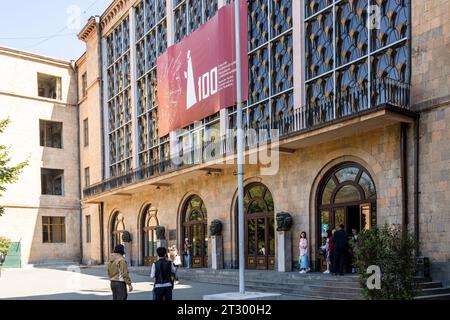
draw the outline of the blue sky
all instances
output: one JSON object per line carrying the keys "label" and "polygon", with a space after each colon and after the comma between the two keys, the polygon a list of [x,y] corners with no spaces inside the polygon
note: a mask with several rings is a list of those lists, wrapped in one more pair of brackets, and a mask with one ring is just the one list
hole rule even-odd
{"label": "blue sky", "polygon": [[5,46],[20,49],[58,58],[69,60],[76,60],[85,51],[85,46],[83,42],[79,41],[76,35],[84,25],[90,16],[95,15],[100,15],[113,0],[24,0],[8,1],[2,0],[0,6],[0,46]]}

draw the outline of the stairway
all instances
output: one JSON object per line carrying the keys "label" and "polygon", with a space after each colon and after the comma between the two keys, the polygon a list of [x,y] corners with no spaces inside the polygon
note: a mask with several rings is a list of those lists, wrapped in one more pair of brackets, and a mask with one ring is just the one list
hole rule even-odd
{"label": "stairway", "polygon": [[[326,275],[319,273],[315,273],[301,274],[292,272],[286,273],[281,273],[273,271],[246,270],[245,276],[246,286],[249,290],[278,293],[312,299],[355,300],[361,300],[363,298],[358,276],[354,275],[338,276]],[[230,269],[222,270],[200,269],[179,269],[178,274],[180,280],[196,281],[200,282],[217,284],[234,285],[238,286],[238,270]]]}
{"label": "stairway", "polygon": [[450,287],[444,287],[442,282],[433,281],[431,278],[416,278],[419,287],[419,291],[414,300],[450,300]]}

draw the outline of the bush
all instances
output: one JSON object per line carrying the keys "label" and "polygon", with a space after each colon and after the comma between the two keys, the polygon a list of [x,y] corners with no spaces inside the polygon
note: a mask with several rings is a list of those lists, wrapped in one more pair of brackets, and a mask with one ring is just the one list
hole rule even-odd
{"label": "bush", "polygon": [[[390,226],[386,225],[380,229],[376,227],[370,230],[364,231],[359,235],[357,245],[354,249],[355,255],[355,261],[360,277],[361,282],[364,289],[364,295],[367,299],[374,300],[410,300],[414,298],[417,288],[415,281],[415,265],[414,252],[415,244],[414,237],[408,231],[404,231],[401,226],[396,225]],[[367,268],[374,265],[380,267],[381,273],[381,289],[370,290],[367,286],[367,281],[370,275],[367,272]]]}
{"label": "bush", "polygon": [[0,237],[0,252],[4,254],[6,256],[9,250],[12,245],[12,241],[9,239],[5,237]]}

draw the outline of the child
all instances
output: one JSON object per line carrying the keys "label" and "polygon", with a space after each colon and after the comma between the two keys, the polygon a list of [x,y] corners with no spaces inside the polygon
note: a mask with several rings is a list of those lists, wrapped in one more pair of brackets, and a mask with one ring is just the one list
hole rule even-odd
{"label": "child", "polygon": [[300,236],[299,246],[300,256],[299,261],[300,259],[300,273],[304,274],[310,271],[308,257],[308,244],[306,232],[302,232]]}
{"label": "child", "polygon": [[322,250],[326,251],[325,252],[326,258],[327,270],[323,273],[326,274],[330,274],[331,272],[330,268],[332,259],[332,254],[334,246],[333,242],[332,241],[332,233],[329,229],[325,232],[327,233],[326,242],[324,246],[322,246]]}

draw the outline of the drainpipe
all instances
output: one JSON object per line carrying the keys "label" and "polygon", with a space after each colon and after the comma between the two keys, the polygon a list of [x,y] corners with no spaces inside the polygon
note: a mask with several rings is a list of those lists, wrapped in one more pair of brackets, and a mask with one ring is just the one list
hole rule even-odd
{"label": "drainpipe", "polygon": [[[78,173],[78,188],[81,196],[82,189],[81,182],[81,171],[80,140],[80,129],[79,98],[79,94],[78,69],[75,62],[73,60],[71,63],[71,67],[74,73],[76,90],[76,105],[77,111],[76,109],[77,117],[77,151]],[[80,264],[84,263],[83,262],[83,238],[82,234],[83,226],[83,218],[81,202],[80,200],[79,221],[79,230],[80,252]]]}
{"label": "drainpipe", "polygon": [[104,209],[104,202],[101,202],[99,205],[99,223],[100,229],[99,227],[100,245],[100,264],[103,265],[105,261],[104,256],[104,231],[103,227]]}
{"label": "drainpipe", "polygon": [[419,194],[420,196],[419,187],[419,152],[420,134],[419,130],[420,118],[420,114],[415,118],[414,125],[414,138],[415,142],[414,155],[414,222],[415,244],[415,250],[416,256],[420,256],[420,236],[419,231],[420,233],[419,222]]}
{"label": "drainpipe", "polygon": [[400,157],[401,165],[400,163],[401,168],[402,186],[402,225],[405,231],[407,231],[408,225],[408,189],[407,191],[408,185],[408,181],[407,172],[408,174],[407,165],[407,123],[401,123],[400,132],[400,153],[401,153]]}
{"label": "drainpipe", "polygon": [[99,90],[99,101],[100,107],[99,105],[100,115],[100,131],[101,145],[101,164],[102,180],[106,179],[105,178],[105,151],[104,153],[105,148],[104,127],[104,119],[103,106],[104,102],[103,91],[104,84],[103,77],[103,61],[102,38],[102,30],[100,22],[100,16],[95,16],[96,27],[97,33],[98,57],[98,68]]}

